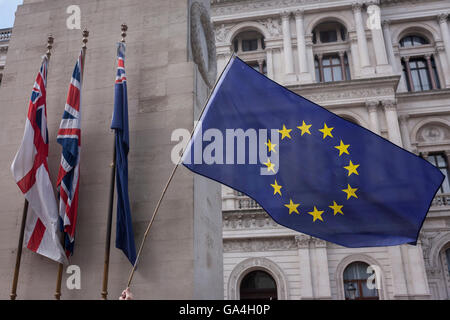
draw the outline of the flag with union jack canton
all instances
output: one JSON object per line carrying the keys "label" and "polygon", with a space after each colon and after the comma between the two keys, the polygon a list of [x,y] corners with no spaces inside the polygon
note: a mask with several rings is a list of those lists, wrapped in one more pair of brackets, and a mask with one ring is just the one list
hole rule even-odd
{"label": "flag with union jack canton", "polygon": [[28,249],[63,264],[67,262],[58,234],[58,211],[53,189],[48,170],[48,155],[49,151],[47,123],[46,100],[46,93],[48,58],[44,55],[40,70],[36,78],[32,92],[27,115],[23,140],[11,166],[12,172],[17,184],[29,203],[29,208],[25,228],[24,239]]}
{"label": "flag with union jack canton", "polygon": [[65,238],[65,245],[66,255],[69,256],[73,254],[75,230],[77,219],[80,167],[81,131],[81,98],[82,76],[82,52],[81,52],[74,69],[69,88],[68,96],[57,137],[57,141],[62,147],[62,154],[57,183],[60,201],[59,213],[61,225]]}
{"label": "flag with union jack canton", "polygon": [[127,158],[129,150],[129,132],[128,113],[127,90],[127,81],[125,71],[125,43],[119,42],[117,52],[117,72],[115,86],[115,97],[114,112],[111,127],[115,132],[116,160],[117,207],[116,238],[116,247],[122,250],[133,266],[136,260],[136,253],[128,191],[128,163]]}

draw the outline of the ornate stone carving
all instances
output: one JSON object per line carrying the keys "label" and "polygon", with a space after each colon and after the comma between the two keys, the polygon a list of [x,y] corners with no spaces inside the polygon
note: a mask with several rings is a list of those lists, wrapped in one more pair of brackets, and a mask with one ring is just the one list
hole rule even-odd
{"label": "ornate stone carving", "polygon": [[[215,38],[214,32],[209,13],[206,7],[202,3],[196,2],[192,2],[190,13],[191,27],[190,34],[193,59],[197,65],[200,73],[205,83],[211,88],[213,87],[216,79],[217,72]],[[205,56],[205,51],[208,56]],[[207,48],[204,47],[206,43]]]}
{"label": "ornate stone carving", "polygon": [[309,248],[309,245],[311,241],[311,236],[303,234],[299,235],[296,235],[295,237],[295,241],[297,245],[298,248]]}
{"label": "ornate stone carving", "polygon": [[360,98],[367,98],[381,96],[392,96],[395,94],[393,88],[379,88],[373,87],[375,88],[370,88],[360,89],[356,90],[352,89],[347,90],[339,89],[328,92],[308,93],[302,94],[307,98],[315,102],[335,100],[351,99]]}
{"label": "ornate stone carving", "polygon": [[449,13],[439,13],[437,17],[438,23],[442,24],[447,22],[447,20]]}
{"label": "ornate stone carving", "polygon": [[317,248],[326,248],[327,244],[328,243],[324,240],[312,237],[311,239],[311,243]]}
{"label": "ornate stone carving", "polygon": [[250,238],[240,239],[225,239],[223,243],[223,248],[224,252],[250,252],[265,251],[288,250],[296,248],[298,247],[293,237],[283,237],[281,238],[268,238],[260,239],[256,238],[248,239]]}
{"label": "ornate stone carving", "polygon": [[366,102],[366,107],[367,107],[369,112],[372,113],[372,112],[376,112],[379,104],[379,101],[375,100],[369,100],[367,101]]}
{"label": "ornate stone carving", "polygon": [[282,11],[280,14],[281,18],[284,20],[286,20],[290,18],[291,12],[289,11]]}
{"label": "ornate stone carving", "polygon": [[268,18],[264,20],[259,20],[258,22],[266,28],[268,33],[271,35],[269,36],[275,37],[280,36],[282,32],[282,28],[280,22],[281,21],[277,18]]}
{"label": "ornate stone carving", "polygon": [[420,129],[417,136],[417,140],[421,142],[426,142],[433,143],[450,139],[450,131],[448,127],[447,129],[444,125],[436,123],[431,123],[426,125]]}
{"label": "ornate stone carving", "polygon": [[224,42],[225,42],[226,39],[229,31],[232,27],[232,25],[228,25],[222,24],[218,27],[216,27],[215,32],[215,38],[217,43]]}
{"label": "ornate stone carving", "polygon": [[396,111],[397,109],[397,103],[395,99],[391,99],[387,100],[384,100],[381,102],[383,107],[385,110],[386,111]]}
{"label": "ornate stone carving", "polygon": [[352,10],[355,12],[360,12],[362,7],[362,4],[358,2],[354,2],[353,4],[352,2]]}

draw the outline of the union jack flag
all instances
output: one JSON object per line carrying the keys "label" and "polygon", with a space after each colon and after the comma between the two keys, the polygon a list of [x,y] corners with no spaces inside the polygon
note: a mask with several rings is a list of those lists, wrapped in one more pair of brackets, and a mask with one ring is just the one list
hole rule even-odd
{"label": "union jack flag", "polygon": [[74,69],[69,88],[68,96],[57,137],[57,141],[62,147],[62,154],[57,183],[60,201],[59,215],[62,229],[65,235],[65,248],[67,257],[73,254],[75,231],[77,216],[79,187],[80,167],[81,131],[81,98],[82,76],[82,52],[81,52]]}
{"label": "union jack flag", "polygon": [[46,87],[47,79],[48,59],[45,55],[32,91],[22,142],[11,166],[12,173],[20,189],[29,203],[29,208],[25,227],[24,238],[27,248],[39,254],[61,263],[67,262],[58,234],[58,211],[53,188],[50,180],[48,166],[48,152],[49,154],[46,103]]}

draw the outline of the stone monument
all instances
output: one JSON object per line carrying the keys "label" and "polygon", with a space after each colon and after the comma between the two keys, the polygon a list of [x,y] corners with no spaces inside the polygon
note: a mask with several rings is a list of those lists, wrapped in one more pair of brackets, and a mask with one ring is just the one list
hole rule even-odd
{"label": "stone monument", "polygon": [[[51,178],[55,186],[62,148],[56,143],[56,135],[63,111],[72,70],[81,47],[82,30],[67,28],[68,7],[75,5],[80,8],[81,28],[89,28],[90,34],[85,64],[82,98],[81,176],[78,220],[74,253],[69,264],[79,266],[81,273],[81,289],[69,290],[65,284],[69,276],[64,268],[61,299],[101,299],[101,294],[110,173],[114,136],[109,128],[113,112],[116,48],[122,22],[128,24],[126,62],[129,104],[130,138],[129,169],[129,191],[136,245],[140,244],[148,222],[174,165],[170,154],[176,142],[171,141],[171,133],[178,128],[191,129],[213,86],[216,76],[214,35],[209,17],[209,0],[129,0],[123,1],[97,0],[25,0],[17,11],[0,93],[0,259],[0,299],[9,298],[19,235],[23,198],[11,175],[10,166],[21,140],[31,91],[45,48],[47,36],[50,32],[55,39],[49,70],[47,92],[48,122],[50,145],[49,166]],[[194,174],[180,166],[170,186],[148,237],[131,289],[136,299],[223,299],[221,202],[220,185]],[[18,299],[53,299],[58,267],[56,263],[24,248],[17,292]],[[115,218],[112,231],[108,299],[117,299],[127,282],[131,266],[124,254],[114,247]]]}

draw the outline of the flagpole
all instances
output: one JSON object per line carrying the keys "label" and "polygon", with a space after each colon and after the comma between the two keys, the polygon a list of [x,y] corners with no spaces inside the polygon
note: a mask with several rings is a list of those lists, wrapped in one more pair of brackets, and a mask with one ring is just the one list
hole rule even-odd
{"label": "flagpole", "polygon": [[[181,163],[185,150],[183,150],[177,163],[174,167],[171,173],[159,199],[153,213],[150,221],[144,234],[144,236],[139,249],[135,263],[130,273],[129,278],[127,284],[127,288],[129,288],[131,284],[137,266],[146,240],[155,218],[159,210],[159,208],[169,186],[178,168]],[[214,86],[209,95],[207,100],[200,113],[197,123],[192,130],[190,134],[190,138],[187,145],[189,145],[189,141],[190,141],[206,108],[213,93],[214,92],[219,81],[222,77],[223,73],[226,69],[235,56],[234,52],[230,57],[230,58],[220,77],[216,81]]]}
{"label": "flagpole", "polygon": [[[82,33],[83,36],[82,41],[83,45],[82,46],[81,67],[81,73],[80,80],[81,78],[81,83],[83,82],[84,70],[85,54],[86,56],[87,44],[89,35],[89,31],[85,28]],[[58,269],[56,286],[56,290],[54,295],[56,300],[60,300],[61,294],[62,277],[64,264],[60,263],[59,264]],[[65,249],[65,240],[64,233],[63,233],[61,238],[63,249]],[[82,88],[80,86],[80,92]]]}
{"label": "flagpole", "polygon": [[[23,246],[24,234],[25,229],[29,203],[27,199],[25,199],[24,202],[21,226],[18,245],[13,279],[11,292],[10,296],[10,300],[16,300],[17,292],[18,280],[21,262],[22,250]],[[53,45],[54,39],[52,35],[50,34],[47,39],[47,49],[46,56],[48,61],[50,60],[51,52]],[[47,72],[48,75],[48,69]]]}
{"label": "flagpole", "polygon": [[[113,157],[111,165],[111,174],[109,198],[108,214],[107,219],[107,228],[105,245],[104,262],[103,281],[102,286],[102,290],[101,295],[103,300],[107,300],[108,292],[109,261],[110,257],[110,246],[111,238],[112,220],[113,212],[114,196],[115,184],[116,162],[116,150],[115,137],[114,135],[113,152]],[[125,44],[125,38],[127,35],[128,26],[125,24],[121,24],[121,42]]]}

